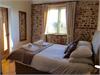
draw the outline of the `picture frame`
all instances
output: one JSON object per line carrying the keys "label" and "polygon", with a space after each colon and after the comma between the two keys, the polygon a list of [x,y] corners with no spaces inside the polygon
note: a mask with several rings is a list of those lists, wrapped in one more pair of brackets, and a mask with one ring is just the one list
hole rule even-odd
{"label": "picture frame", "polygon": [[20,41],[24,41],[27,40],[27,31],[26,18],[26,12],[20,11],[19,12],[19,32],[20,38],[19,36]]}

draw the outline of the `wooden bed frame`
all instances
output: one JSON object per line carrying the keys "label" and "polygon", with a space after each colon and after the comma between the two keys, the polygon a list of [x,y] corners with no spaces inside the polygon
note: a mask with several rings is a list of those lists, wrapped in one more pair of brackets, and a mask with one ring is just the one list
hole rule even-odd
{"label": "wooden bed frame", "polygon": [[12,60],[3,60],[2,69],[2,74],[4,75],[8,74],[9,75],[24,74],[51,74],[49,73],[40,71],[30,66],[25,64],[18,61]]}
{"label": "wooden bed frame", "polygon": [[37,70],[34,68],[30,66],[17,61],[15,61],[15,65],[16,69],[14,70],[16,70],[16,74],[49,74],[51,73],[44,72]]}

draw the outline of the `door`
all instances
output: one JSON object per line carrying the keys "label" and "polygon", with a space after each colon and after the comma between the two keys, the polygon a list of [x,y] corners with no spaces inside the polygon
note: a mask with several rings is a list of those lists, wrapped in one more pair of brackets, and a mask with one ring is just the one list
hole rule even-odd
{"label": "door", "polygon": [[9,29],[8,26],[9,28],[8,23],[8,9],[6,8],[0,7],[0,52],[6,53],[5,52],[9,53]]}

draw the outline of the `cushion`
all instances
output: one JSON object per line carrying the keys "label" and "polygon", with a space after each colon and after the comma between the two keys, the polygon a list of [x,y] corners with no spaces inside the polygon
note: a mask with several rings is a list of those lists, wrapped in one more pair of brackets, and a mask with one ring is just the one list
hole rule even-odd
{"label": "cushion", "polygon": [[80,46],[88,46],[91,50],[92,48],[91,43],[87,41],[79,41],[77,45],[77,47]]}
{"label": "cushion", "polygon": [[68,44],[64,52],[65,55],[66,53],[70,47],[73,43],[72,42]]}
{"label": "cushion", "polygon": [[68,50],[69,52],[69,50],[75,42],[76,46],[77,44],[79,40],[80,39],[76,39],[76,40],[68,44],[66,49],[65,50],[64,54],[68,53],[67,52]]}
{"label": "cushion", "polygon": [[91,59],[87,58],[69,58],[69,60],[68,58],[69,62],[74,63],[80,63],[89,64],[93,65],[93,61]]}
{"label": "cushion", "polygon": [[92,55],[92,50],[87,46],[79,46],[79,47],[75,49],[77,50],[75,50],[71,53],[70,57],[78,58],[83,57],[91,57]]}
{"label": "cushion", "polygon": [[74,43],[70,45],[65,55],[64,54],[64,58],[69,58],[71,53],[76,49],[77,45],[78,44]]}

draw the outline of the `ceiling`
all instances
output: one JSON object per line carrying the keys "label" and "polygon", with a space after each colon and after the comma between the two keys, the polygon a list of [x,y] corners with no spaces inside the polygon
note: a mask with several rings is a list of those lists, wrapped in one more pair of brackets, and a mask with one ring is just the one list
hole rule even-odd
{"label": "ceiling", "polygon": [[100,0],[31,0],[33,4],[37,4],[46,3],[58,2],[67,1],[100,1]]}
{"label": "ceiling", "polygon": [[76,1],[74,0],[32,0],[33,4],[34,4],[47,3],[55,2],[68,1]]}
{"label": "ceiling", "polygon": [[[29,1],[33,4],[36,4],[47,3],[59,2],[68,1],[97,1],[95,0],[0,0],[0,2],[5,1],[3,2],[8,1]],[[98,1],[100,0],[96,0]]]}

